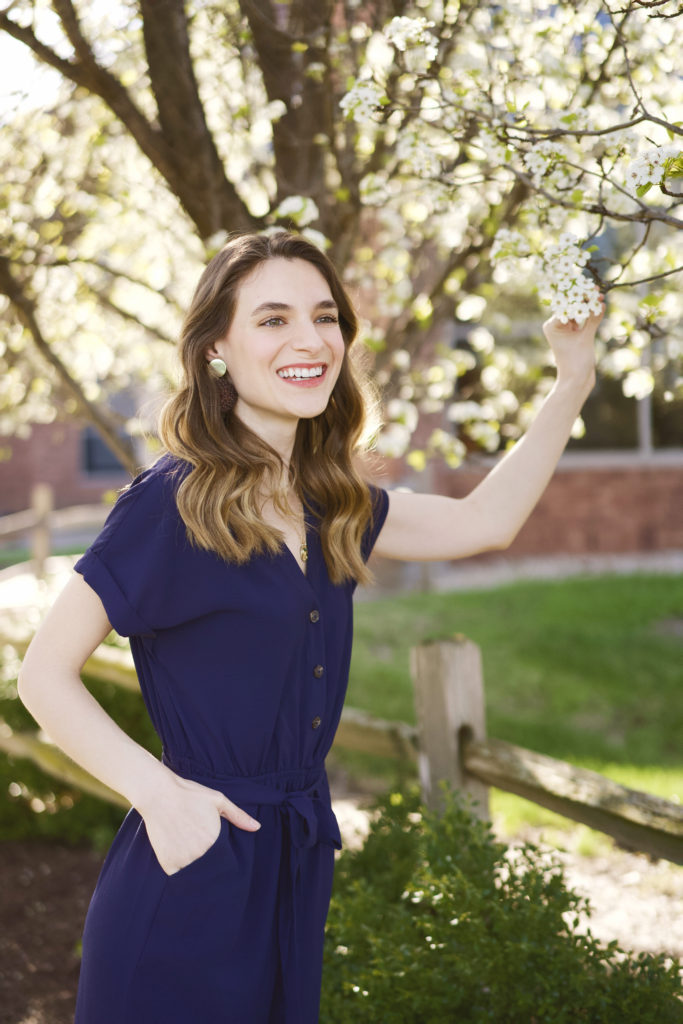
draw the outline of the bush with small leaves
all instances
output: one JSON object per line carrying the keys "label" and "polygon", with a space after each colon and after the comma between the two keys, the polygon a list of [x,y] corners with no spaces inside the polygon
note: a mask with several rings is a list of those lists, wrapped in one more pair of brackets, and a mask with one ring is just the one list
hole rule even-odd
{"label": "bush with small leaves", "polygon": [[614,942],[604,947],[589,933],[579,932],[579,913],[588,909],[584,900],[567,887],[561,868],[551,855],[529,844],[509,849],[495,840],[491,831],[458,796],[446,792],[446,810],[440,817],[420,807],[417,792],[393,793],[383,803],[362,850],[344,852],[339,859],[327,927],[321,1018],[327,1024],[451,1024],[575,1024],[582,1021],[604,1024],[681,1024],[683,1020],[683,990],[679,965],[661,956],[626,954]]}

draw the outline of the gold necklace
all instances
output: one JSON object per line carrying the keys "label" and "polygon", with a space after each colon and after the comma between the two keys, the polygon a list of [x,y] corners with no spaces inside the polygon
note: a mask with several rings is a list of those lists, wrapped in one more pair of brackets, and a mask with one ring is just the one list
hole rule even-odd
{"label": "gold necklace", "polygon": [[[303,538],[300,544],[299,551],[300,558],[303,563],[306,563],[308,559],[308,547],[306,539],[306,524],[304,511],[302,506],[303,530]],[[288,494],[283,494],[284,503],[288,505],[291,513],[292,511]]]}
{"label": "gold necklace", "polygon": [[300,545],[300,557],[302,562],[306,563],[308,559],[308,548],[306,536],[306,525],[305,516],[304,514],[303,525],[303,539]]}

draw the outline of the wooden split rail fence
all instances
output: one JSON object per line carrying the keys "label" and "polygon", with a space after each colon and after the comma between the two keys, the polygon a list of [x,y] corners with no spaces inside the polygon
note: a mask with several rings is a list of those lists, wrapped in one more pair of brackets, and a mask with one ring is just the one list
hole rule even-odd
{"label": "wooden split rail fence", "polygon": [[[488,818],[488,792],[490,785],[518,795],[609,835],[626,847],[683,864],[683,808],[676,803],[627,788],[592,771],[486,736],[484,687],[480,648],[462,636],[413,648],[411,658],[418,726],[380,720],[353,708],[345,707],[335,741],[336,746],[417,763],[425,804],[438,810],[443,799],[442,780],[470,796],[480,817]],[[29,758],[47,772],[69,784],[121,806],[128,806],[122,797],[100,783],[36,733],[16,732],[0,721],[0,748],[12,757]],[[84,666],[84,675],[138,690],[138,685],[130,651],[102,644]],[[6,638],[21,653],[26,643]]]}
{"label": "wooden split rail fence", "polygon": [[54,509],[54,497],[53,490],[48,484],[38,484],[33,487],[31,509],[0,516],[0,543],[4,543],[29,538],[33,572],[39,578],[44,578],[46,562],[51,550],[51,536],[53,530],[63,530],[100,529],[111,508],[104,504],[83,505],[60,509]]}

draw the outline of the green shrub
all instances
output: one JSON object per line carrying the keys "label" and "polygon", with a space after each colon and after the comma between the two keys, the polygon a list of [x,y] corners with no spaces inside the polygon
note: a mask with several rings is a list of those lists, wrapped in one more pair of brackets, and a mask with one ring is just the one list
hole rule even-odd
{"label": "green shrub", "polygon": [[415,790],[387,798],[362,850],[344,852],[338,860],[333,897],[328,917],[321,1017],[325,1024],[451,1024],[484,1024],[576,1024],[680,1024],[683,1020],[683,991],[679,967],[662,956],[625,954],[614,942],[603,948],[591,934],[577,934],[578,913],[587,908],[584,900],[567,888],[560,866],[532,844],[510,850],[495,840],[488,826],[476,819],[460,799],[448,793],[446,811],[440,818],[420,807]]}
{"label": "green shrub", "polygon": [[[103,851],[109,846],[125,814],[125,810],[81,791],[48,775],[28,759],[12,758],[0,753],[0,836],[4,839],[48,838],[74,845],[82,843]],[[103,707],[130,736],[159,756],[160,745],[140,695],[110,683],[86,677],[90,690]],[[15,730],[35,730],[36,723],[16,695],[16,680],[11,678],[0,682],[0,718]]]}

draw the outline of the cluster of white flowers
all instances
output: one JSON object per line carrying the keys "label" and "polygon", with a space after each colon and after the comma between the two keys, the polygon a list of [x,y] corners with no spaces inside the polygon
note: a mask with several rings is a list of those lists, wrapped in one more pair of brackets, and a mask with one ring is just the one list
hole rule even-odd
{"label": "cluster of white flowers", "polygon": [[566,161],[568,154],[565,148],[556,142],[544,140],[535,145],[534,147],[524,154],[524,162],[533,179],[535,185],[539,185],[542,179],[546,174],[550,166]]}
{"label": "cluster of white flowers", "polygon": [[435,25],[422,16],[416,17],[397,16],[393,18],[383,30],[384,37],[397,49],[404,52],[411,47],[424,45],[428,48],[430,61],[436,58],[438,50],[436,37],[428,30]]}
{"label": "cluster of white flowers", "polygon": [[374,121],[377,110],[386,100],[385,90],[372,79],[360,79],[353,84],[352,88],[341,98],[340,107],[344,114],[360,124]]}
{"label": "cluster of white flowers", "polygon": [[400,135],[396,147],[396,155],[399,161],[403,162],[408,166],[410,173],[423,177],[432,177],[438,175],[441,170],[441,164],[438,155],[425,141],[417,130],[413,130]]}
{"label": "cluster of white flowers", "polygon": [[285,198],[278,206],[274,212],[274,216],[280,219],[289,217],[298,227],[304,227],[319,218],[319,210],[314,200],[309,197],[295,195]]}
{"label": "cluster of white flowers", "polygon": [[377,450],[383,455],[388,458],[401,458],[406,452],[410,443],[412,433],[406,425],[397,422],[393,422],[386,425],[382,430],[377,440]]}
{"label": "cluster of white flowers", "polygon": [[591,255],[580,247],[574,234],[564,233],[556,244],[548,247],[543,254],[540,278],[540,289],[547,297],[554,315],[564,324],[574,319],[581,326],[592,313],[599,314],[602,308],[598,286],[582,272]]}
{"label": "cluster of white flowers", "polygon": [[647,188],[661,184],[666,173],[668,162],[679,155],[679,150],[672,146],[663,146],[661,147],[653,147],[638,156],[629,167],[626,176],[626,186],[633,195],[643,194]]}
{"label": "cluster of white flowers", "polygon": [[341,109],[346,116],[351,118],[358,124],[366,124],[374,122],[377,111],[386,101],[386,94],[381,85],[369,78],[362,78],[353,84],[347,93],[341,99],[339,104]]}
{"label": "cluster of white flowers", "polygon": [[493,263],[500,262],[507,259],[523,257],[530,255],[529,243],[520,232],[513,230],[502,228],[497,231],[493,241],[491,252],[491,260]]}

